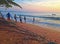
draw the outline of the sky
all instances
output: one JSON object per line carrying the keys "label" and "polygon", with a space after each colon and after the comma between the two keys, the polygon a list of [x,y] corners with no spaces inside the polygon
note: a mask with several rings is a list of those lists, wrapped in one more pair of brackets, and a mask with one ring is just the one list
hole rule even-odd
{"label": "sky", "polygon": [[15,2],[22,6],[23,9],[19,9],[21,8],[15,6],[15,7],[7,9],[9,10],[13,10],[25,12],[60,12],[60,0],[15,0]]}

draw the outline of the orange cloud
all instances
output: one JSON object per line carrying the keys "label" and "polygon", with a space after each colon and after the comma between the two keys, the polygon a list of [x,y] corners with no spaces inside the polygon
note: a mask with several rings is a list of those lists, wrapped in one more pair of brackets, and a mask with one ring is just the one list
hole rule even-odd
{"label": "orange cloud", "polygon": [[32,12],[60,12],[60,0],[46,0],[42,2],[38,1],[40,2],[33,2],[25,3],[27,2],[23,3],[22,4],[21,6],[24,8],[21,10],[25,11],[29,12],[27,11]]}

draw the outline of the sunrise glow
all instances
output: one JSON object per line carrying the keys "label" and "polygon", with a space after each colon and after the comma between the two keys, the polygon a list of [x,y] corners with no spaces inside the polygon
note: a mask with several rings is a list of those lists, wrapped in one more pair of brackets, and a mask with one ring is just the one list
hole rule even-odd
{"label": "sunrise glow", "polygon": [[[60,12],[60,0],[24,0],[22,1],[20,2],[22,3],[18,3],[24,8],[21,10],[28,12],[28,11],[31,12]],[[18,1],[17,0],[17,2],[18,2]]]}

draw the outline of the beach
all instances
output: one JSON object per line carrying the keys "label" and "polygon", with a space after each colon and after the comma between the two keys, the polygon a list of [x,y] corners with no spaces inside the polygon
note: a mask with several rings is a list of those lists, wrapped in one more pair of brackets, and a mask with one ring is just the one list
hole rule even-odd
{"label": "beach", "polygon": [[[52,28],[46,28],[38,26],[35,25],[22,23],[23,24],[19,23],[17,23],[18,26],[22,27],[23,28],[33,32],[38,34],[39,35],[45,36],[47,38],[45,39],[50,39],[52,41],[58,41],[56,42],[60,43],[60,37],[59,39],[60,35],[60,32],[55,30]],[[18,24],[19,24],[21,25],[19,25]]]}
{"label": "beach", "polygon": [[20,1],[16,0],[0,0],[0,44],[60,44],[60,0],[18,0]]}
{"label": "beach", "polygon": [[[33,24],[21,23],[19,22],[10,21],[0,18],[0,42],[1,44],[9,44],[10,43],[10,44],[49,44],[49,42],[53,42],[58,44],[60,44],[60,32],[52,29],[50,28],[41,27]],[[23,41],[23,38],[25,38]],[[26,38],[26,37],[28,37]],[[25,40],[25,39],[27,39]],[[26,40],[28,40],[26,41]],[[41,40],[40,40],[41,39]],[[24,40],[25,40],[25,41]],[[28,41],[29,40],[29,41]]]}

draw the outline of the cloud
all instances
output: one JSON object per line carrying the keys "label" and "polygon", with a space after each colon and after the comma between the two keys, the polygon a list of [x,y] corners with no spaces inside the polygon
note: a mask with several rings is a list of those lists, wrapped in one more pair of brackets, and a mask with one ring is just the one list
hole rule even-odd
{"label": "cloud", "polygon": [[25,3],[22,3],[23,10],[30,11],[34,11],[32,10],[37,11],[54,11],[52,10],[53,8],[55,12],[56,11],[60,11],[60,0],[31,0],[33,1],[27,0],[22,1]]}
{"label": "cloud", "polygon": [[29,2],[46,2],[51,1],[55,2],[56,1],[60,1],[60,0],[22,0],[20,1]]}
{"label": "cloud", "polygon": [[[7,10],[11,10],[14,11],[12,10],[16,11],[28,11],[26,12],[31,11],[37,11],[35,12],[39,11],[37,12],[42,11],[52,11],[53,8],[55,12],[56,11],[60,11],[60,0],[16,0],[14,1],[21,5],[23,9],[21,10],[21,9],[17,7],[10,8]],[[2,10],[1,8],[0,10]]]}

